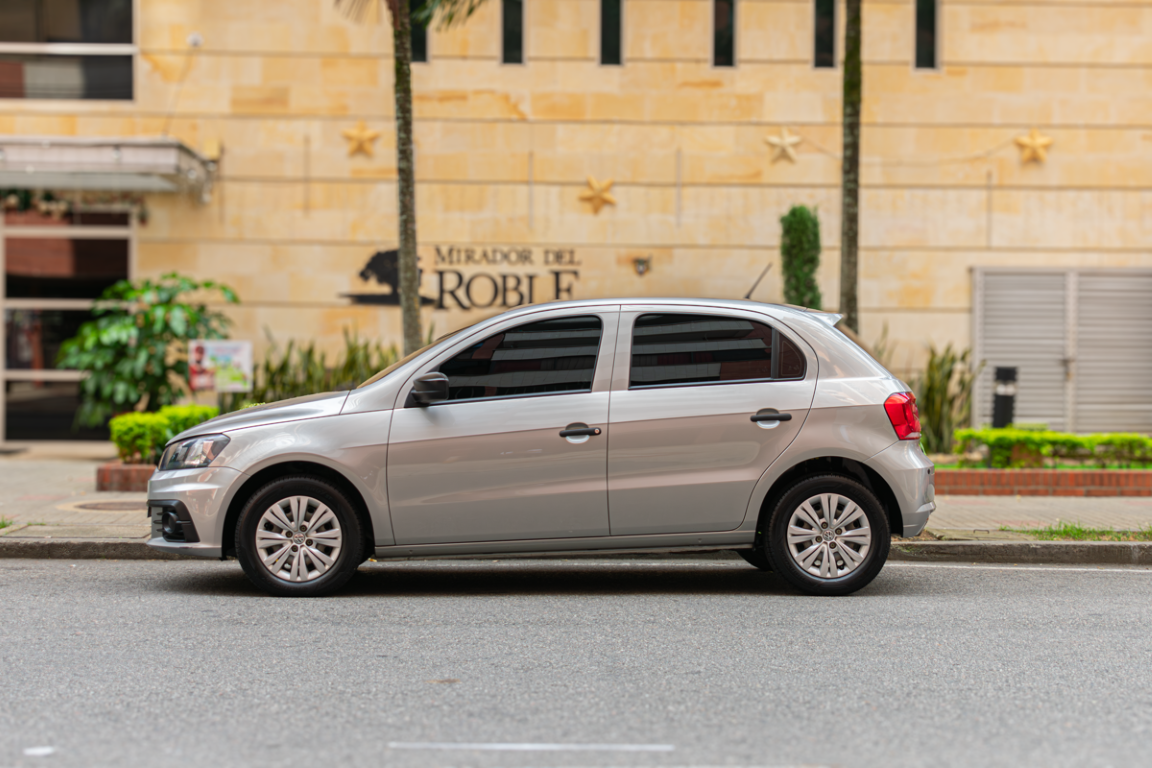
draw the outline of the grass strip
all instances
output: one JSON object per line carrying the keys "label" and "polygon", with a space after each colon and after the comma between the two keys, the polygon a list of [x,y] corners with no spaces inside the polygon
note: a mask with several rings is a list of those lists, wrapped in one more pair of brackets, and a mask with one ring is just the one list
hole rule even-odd
{"label": "grass strip", "polygon": [[1021,533],[1033,536],[1039,540],[1104,541],[1133,542],[1140,541],[1152,541],[1152,525],[1135,530],[1122,530],[1087,528],[1078,522],[1074,523],[1058,520],[1055,524],[1040,528],[1012,528],[1002,525],[999,530],[1009,532]]}

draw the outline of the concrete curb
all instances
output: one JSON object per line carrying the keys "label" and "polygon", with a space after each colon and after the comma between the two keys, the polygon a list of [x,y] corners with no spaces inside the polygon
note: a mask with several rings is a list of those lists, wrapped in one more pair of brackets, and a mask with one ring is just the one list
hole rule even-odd
{"label": "concrete curb", "polygon": [[[893,542],[888,560],[906,562],[946,562],[969,563],[1099,565],[1152,565],[1152,542],[1071,542],[999,541],[963,542],[936,541],[932,542]],[[0,537],[0,558],[48,559],[171,560],[195,560],[200,559],[156,551],[140,541],[60,539],[7,539]],[[734,559],[736,554],[725,551],[713,553],[694,553],[619,555],[607,553],[590,557],[603,557],[653,559]],[[576,556],[558,553],[555,558],[572,559]]]}
{"label": "concrete curb", "polygon": [[11,558],[34,559],[70,559],[74,560],[89,559],[139,560],[186,560],[195,559],[155,550],[141,541],[65,539],[22,539],[0,538],[0,559]]}
{"label": "concrete curb", "polygon": [[937,541],[933,542],[893,542],[889,557],[891,561],[1055,564],[1130,565],[1152,565],[1152,542],[996,541],[964,542]]}

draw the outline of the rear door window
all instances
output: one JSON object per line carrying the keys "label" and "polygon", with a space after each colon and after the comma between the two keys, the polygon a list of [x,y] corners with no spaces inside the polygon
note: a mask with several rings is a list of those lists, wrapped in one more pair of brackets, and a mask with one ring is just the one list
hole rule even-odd
{"label": "rear door window", "polygon": [[549,320],[517,326],[473,344],[443,364],[439,370],[449,378],[449,401],[533,395],[547,393],[575,393],[591,391],[602,332],[601,319],[596,316],[577,316]]}
{"label": "rear door window", "polygon": [[741,318],[710,315],[661,313],[641,315],[633,327],[630,376],[630,388],[662,387],[698,384],[729,383],[804,378],[805,358],[792,342],[766,324]]}

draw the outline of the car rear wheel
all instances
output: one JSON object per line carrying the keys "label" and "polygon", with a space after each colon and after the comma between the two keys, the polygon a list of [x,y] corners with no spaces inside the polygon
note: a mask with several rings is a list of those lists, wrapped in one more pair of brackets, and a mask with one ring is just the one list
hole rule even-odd
{"label": "car rear wheel", "polygon": [[851,594],[869,584],[878,574],[886,561],[890,544],[889,524],[884,510],[874,494],[854,479],[838,475],[822,475],[801,480],[787,491],[773,510],[767,529],[767,554],[774,570],[799,589],[810,594],[834,596]]}
{"label": "car rear wheel", "polygon": [[326,482],[313,477],[289,477],[276,480],[261,488],[248,502],[241,513],[236,532],[236,553],[245,573],[255,585],[276,596],[314,597],[329,594],[343,586],[353,574],[361,561],[362,540],[359,519],[348,500],[338,489]]}

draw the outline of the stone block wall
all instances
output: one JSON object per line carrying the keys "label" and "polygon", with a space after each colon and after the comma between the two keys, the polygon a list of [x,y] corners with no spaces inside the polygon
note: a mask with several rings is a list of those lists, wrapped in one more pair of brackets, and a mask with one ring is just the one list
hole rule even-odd
{"label": "stone block wall", "polygon": [[[742,296],[768,262],[776,264],[753,298],[780,301],[779,217],[796,202],[818,207],[824,244],[820,282],[828,309],[838,300],[840,70],[813,69],[811,0],[737,0],[737,67],[711,67],[711,0],[624,0],[624,66],[598,65],[598,0],[526,0],[525,65],[499,62],[499,2],[491,0],[462,28],[429,32],[430,63],[414,65],[419,220],[425,296],[442,300],[444,288],[479,274],[468,312],[451,298],[424,311],[438,334],[497,311],[516,291],[484,307],[490,285],[534,285],[534,300],[550,299],[559,278],[575,298],[630,295]],[[1140,2],[941,0],[939,70],[914,70],[912,0],[866,0],[860,294],[864,339],[876,339],[887,324],[899,371],[919,366],[926,342],[970,344],[972,266],[1152,266],[1152,8]],[[340,15],[329,0],[230,0],[226,3],[139,0],[136,100],[132,103],[0,102],[0,134],[113,136],[172,134],[195,148],[219,141],[224,148],[219,185],[208,206],[178,196],[150,196],[151,219],[136,236],[139,275],[178,269],[232,283],[245,301],[234,313],[240,336],[315,337],[334,347],[346,325],[391,340],[400,335],[396,308],[352,303],[345,295],[388,291],[358,276],[373,252],[396,247],[391,31],[387,20],[357,24]],[[1013,139],[1034,128],[1054,141],[1045,163],[1024,163]],[[800,138],[796,162],[775,161],[765,138],[786,129]],[[616,202],[596,213],[580,197],[590,176],[611,186]],[[378,134],[371,156],[350,154],[344,133],[361,123]],[[514,265],[492,254],[512,250],[530,253]],[[185,40],[195,30],[205,43],[193,53]],[[647,258],[650,270],[637,275],[635,260]]]}

